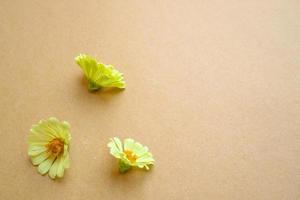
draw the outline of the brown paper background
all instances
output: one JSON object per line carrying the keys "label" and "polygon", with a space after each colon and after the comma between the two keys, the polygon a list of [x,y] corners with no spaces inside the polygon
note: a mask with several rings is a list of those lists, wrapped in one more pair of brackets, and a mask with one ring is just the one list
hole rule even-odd
{"label": "brown paper background", "polygon": [[[0,43],[1,75],[0,92],[1,98],[0,183],[0,200],[23,199],[29,200],[42,199],[73,199],[117,199],[170,200],[195,199],[216,200],[230,199],[293,200],[300,199],[300,5],[298,0],[191,1],[157,0],[146,1],[136,0],[125,1],[109,0],[70,1],[0,0]],[[71,147],[71,165],[64,178],[54,182],[46,176],[40,176],[28,159],[26,142],[30,127],[40,120],[52,116],[71,123],[72,142]],[[89,53],[105,63],[114,65],[124,73],[128,88],[122,92],[100,92],[92,94],[87,91],[83,75],[73,58],[79,53]],[[132,171],[124,175],[118,175],[116,162],[109,154],[106,145],[109,138],[114,136],[131,137],[150,147],[157,164],[150,172]]]}

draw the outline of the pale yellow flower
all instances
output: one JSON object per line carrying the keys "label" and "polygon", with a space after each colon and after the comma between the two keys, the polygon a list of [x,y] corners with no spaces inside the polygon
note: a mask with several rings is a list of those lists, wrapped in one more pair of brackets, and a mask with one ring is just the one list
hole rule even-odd
{"label": "pale yellow flower", "polygon": [[125,87],[125,82],[123,76],[123,74],[116,69],[111,65],[106,65],[97,61],[96,59],[91,56],[84,54],[79,54],[75,59],[77,63],[83,71],[88,82],[88,90],[91,91],[96,91],[102,88],[119,88],[124,89]]}
{"label": "pale yellow flower", "polygon": [[34,165],[38,165],[38,172],[43,175],[48,173],[49,176],[53,179],[57,177],[63,177],[65,169],[69,167],[70,163],[69,156],[69,147],[71,136],[69,131],[70,127],[69,123],[65,121],[61,122],[57,119],[52,117],[47,120],[42,120],[37,124],[32,126],[28,139],[29,148],[28,149],[28,155],[30,156],[31,160]]}
{"label": "pale yellow flower", "polygon": [[122,143],[119,138],[115,137],[111,139],[111,140],[108,144],[109,149],[110,147],[110,153],[119,160],[119,170],[122,174],[123,173],[127,171],[133,167],[144,168],[149,171],[149,166],[153,165],[155,160],[154,159],[152,155],[149,151],[148,147],[144,146],[141,144],[137,142],[132,139],[128,138],[124,140],[124,146]]}

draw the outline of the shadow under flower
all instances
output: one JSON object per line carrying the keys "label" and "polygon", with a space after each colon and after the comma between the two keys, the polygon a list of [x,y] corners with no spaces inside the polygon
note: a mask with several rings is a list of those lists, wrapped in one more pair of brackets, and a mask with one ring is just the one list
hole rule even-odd
{"label": "shadow under flower", "polygon": [[137,168],[133,168],[124,173],[120,173],[118,168],[118,164],[115,159],[112,159],[111,164],[109,164],[109,167],[111,167],[110,171],[110,175],[108,172],[108,179],[110,183],[109,183],[111,187],[115,187],[119,188],[120,192],[126,194],[136,189],[141,190],[144,188],[145,184],[143,184],[151,175],[152,168],[148,171],[141,169]]}

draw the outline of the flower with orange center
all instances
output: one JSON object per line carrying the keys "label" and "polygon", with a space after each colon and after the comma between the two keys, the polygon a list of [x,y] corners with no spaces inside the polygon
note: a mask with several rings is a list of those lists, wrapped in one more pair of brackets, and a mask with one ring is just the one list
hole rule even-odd
{"label": "flower with orange center", "polygon": [[29,136],[28,141],[29,146],[28,151],[28,155],[30,156],[31,160],[34,165],[38,165],[38,172],[43,175],[47,173],[53,179],[57,177],[63,177],[65,169],[69,167],[70,163],[69,158],[69,145],[71,138],[70,132],[69,131],[70,127],[69,123],[65,121],[61,122],[57,119],[52,117],[47,120],[42,120],[37,124],[32,126]]}
{"label": "flower with orange center", "polygon": [[154,159],[152,155],[149,151],[147,147],[140,144],[140,143],[136,142],[132,139],[125,139],[124,142],[124,146],[122,143],[119,138],[115,137],[111,139],[111,140],[108,144],[109,149],[110,147],[110,153],[119,160],[119,170],[122,174],[123,173],[127,171],[133,167],[144,168],[149,171],[149,166],[154,164]]}

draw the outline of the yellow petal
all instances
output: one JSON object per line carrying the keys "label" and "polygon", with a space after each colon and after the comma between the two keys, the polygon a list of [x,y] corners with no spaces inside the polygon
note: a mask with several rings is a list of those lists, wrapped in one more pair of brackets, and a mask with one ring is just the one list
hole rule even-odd
{"label": "yellow petal", "polygon": [[151,157],[146,157],[142,158],[137,159],[137,161],[136,161],[139,165],[139,163],[143,163],[148,164],[146,163],[150,164],[154,162],[154,159]]}
{"label": "yellow petal", "polygon": [[36,156],[46,151],[47,149],[46,147],[42,145],[40,146],[31,146],[33,145],[29,146],[28,153],[29,156]]}
{"label": "yellow petal", "polygon": [[37,165],[41,163],[45,160],[50,156],[50,152],[49,152],[46,151],[36,156],[31,157],[32,163],[35,165]]}
{"label": "yellow petal", "polygon": [[122,143],[119,138],[115,137],[114,136],[113,140],[120,152],[121,151],[122,153],[123,150]]}
{"label": "yellow petal", "polygon": [[58,163],[59,165],[60,160],[58,157],[54,162],[49,171],[49,176],[53,179],[56,177],[58,168]]}
{"label": "yellow petal", "polygon": [[121,155],[123,151],[122,145],[121,141],[117,138],[116,137],[112,139],[111,138],[111,142],[109,142],[107,146],[110,148],[110,152],[113,156],[117,158],[121,158]]}
{"label": "yellow petal", "polygon": [[56,136],[53,130],[49,129],[47,126],[47,121],[40,120],[39,124],[33,125],[31,129],[31,133],[33,134],[37,137],[39,137],[47,140],[50,141],[54,138],[56,137]]}
{"label": "yellow petal", "polygon": [[69,153],[67,153],[64,157],[64,167],[65,169],[69,168],[70,164]]}
{"label": "yellow petal", "polygon": [[132,150],[134,146],[134,140],[130,138],[128,138],[124,140],[124,149],[127,150]]}
{"label": "yellow petal", "polygon": [[111,155],[112,155],[117,158],[120,158],[121,156],[121,154],[119,150],[114,146],[108,146],[110,147],[110,151]]}
{"label": "yellow petal", "polygon": [[53,161],[54,163],[55,157],[56,156],[50,156],[50,157],[42,162],[38,167],[38,169],[39,173],[44,174],[46,174],[49,170],[51,168]]}
{"label": "yellow petal", "polygon": [[61,178],[62,177],[63,177],[65,169],[68,168],[69,168],[70,163],[69,154],[70,153],[68,153],[64,155],[59,157],[59,160],[57,170],[57,176]]}
{"label": "yellow petal", "polygon": [[145,147],[135,148],[134,153],[135,151],[135,153],[138,157],[142,157],[146,154],[150,152],[149,151],[148,147],[144,146]]}

